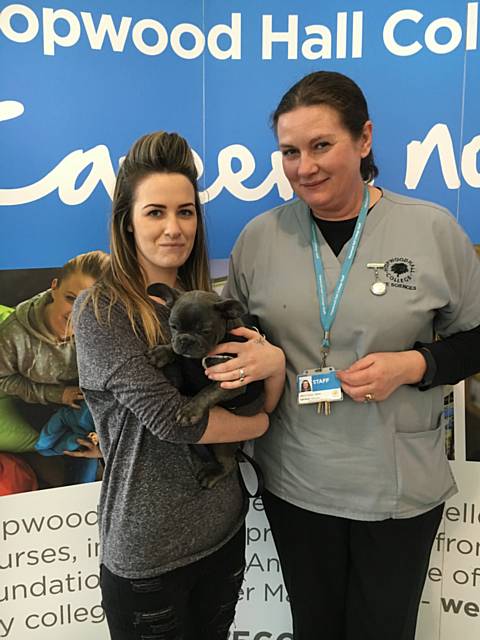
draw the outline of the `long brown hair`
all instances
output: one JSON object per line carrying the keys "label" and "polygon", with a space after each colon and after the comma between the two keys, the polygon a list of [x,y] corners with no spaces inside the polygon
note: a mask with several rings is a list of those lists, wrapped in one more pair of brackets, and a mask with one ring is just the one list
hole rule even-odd
{"label": "long brown hair", "polygon": [[184,265],[179,268],[178,277],[184,290],[198,289],[210,291],[210,285],[205,227],[200,202],[197,183],[197,173],[192,152],[186,140],[178,134],[159,131],[142,136],[132,146],[121,165],[118,173],[113,197],[110,230],[111,262],[103,278],[90,294],[97,317],[100,321],[99,301],[101,296],[106,294],[109,301],[108,309],[110,313],[113,304],[118,300],[124,305],[133,329],[138,335],[139,324],[150,347],[166,340],[151,301],[146,292],[146,277],[139,263],[133,233],[129,231],[136,188],[141,180],[154,173],[178,173],[186,177],[193,186],[195,197],[195,205],[197,216],[197,227],[195,240],[191,253]]}

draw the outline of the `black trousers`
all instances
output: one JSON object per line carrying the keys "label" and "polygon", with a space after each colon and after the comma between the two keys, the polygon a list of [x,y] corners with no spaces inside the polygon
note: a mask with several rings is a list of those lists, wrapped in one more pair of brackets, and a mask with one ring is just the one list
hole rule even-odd
{"label": "black trousers", "polygon": [[245,566],[245,526],[218,551],[198,561],[154,578],[129,580],[112,574],[105,566],[101,566],[101,582],[102,600],[112,640],[222,640],[226,640],[233,620]]}
{"label": "black trousers", "polygon": [[367,522],[319,514],[302,509],[284,501],[268,492],[264,492],[263,501],[281,563],[285,585],[289,596],[293,622],[294,640],[414,640],[418,609],[428,567],[431,548],[443,513],[443,504],[424,514],[413,518]]}

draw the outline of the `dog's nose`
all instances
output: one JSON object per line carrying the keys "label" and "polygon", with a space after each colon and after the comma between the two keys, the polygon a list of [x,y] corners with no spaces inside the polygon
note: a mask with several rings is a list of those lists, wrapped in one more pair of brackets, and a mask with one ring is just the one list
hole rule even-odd
{"label": "dog's nose", "polygon": [[177,340],[180,345],[186,347],[197,344],[197,340],[192,336],[188,334],[184,334],[179,336],[178,336]]}
{"label": "dog's nose", "polygon": [[205,348],[202,344],[202,341],[198,337],[187,334],[181,335],[176,337],[178,338],[174,341],[174,350],[181,355],[189,357],[199,357],[199,353],[200,354],[204,355]]}

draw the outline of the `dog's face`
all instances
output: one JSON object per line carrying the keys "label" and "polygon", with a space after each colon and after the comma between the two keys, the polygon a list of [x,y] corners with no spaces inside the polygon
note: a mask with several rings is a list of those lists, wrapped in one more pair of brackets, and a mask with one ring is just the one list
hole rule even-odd
{"label": "dog's face", "polygon": [[229,329],[242,324],[240,318],[245,311],[242,304],[232,299],[223,299],[214,292],[192,291],[181,294],[163,284],[154,284],[147,289],[150,294],[163,298],[171,310],[169,321],[171,332],[171,341],[174,352],[185,357],[196,358],[203,358],[222,340]]}

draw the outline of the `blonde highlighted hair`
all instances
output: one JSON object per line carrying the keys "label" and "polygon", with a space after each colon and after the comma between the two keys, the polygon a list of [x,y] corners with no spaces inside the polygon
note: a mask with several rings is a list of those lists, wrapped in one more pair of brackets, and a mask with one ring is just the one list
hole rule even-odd
{"label": "blonde highlighted hair", "polygon": [[86,253],[80,254],[69,260],[62,267],[56,279],[58,284],[74,273],[78,273],[92,278],[96,281],[101,278],[109,264],[110,256],[106,253],[100,250],[95,250]]}
{"label": "blonde highlighted hair", "polygon": [[97,319],[101,322],[100,299],[106,295],[108,302],[108,319],[114,302],[119,301],[125,308],[133,329],[138,336],[139,325],[150,347],[166,341],[152,302],[146,292],[147,280],[138,260],[134,237],[131,231],[132,210],[137,186],[147,176],[157,173],[177,173],[186,177],[193,186],[195,197],[195,205],[197,216],[197,232],[192,250],[184,265],[179,268],[178,277],[184,290],[198,289],[210,291],[210,285],[205,227],[200,202],[197,183],[197,173],[192,152],[186,140],[178,134],[159,131],[142,136],[132,146],[121,165],[118,173],[113,197],[110,230],[111,260],[102,280],[92,289],[85,302],[92,300]]}

